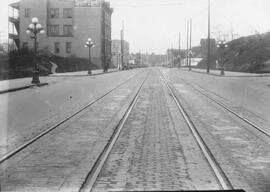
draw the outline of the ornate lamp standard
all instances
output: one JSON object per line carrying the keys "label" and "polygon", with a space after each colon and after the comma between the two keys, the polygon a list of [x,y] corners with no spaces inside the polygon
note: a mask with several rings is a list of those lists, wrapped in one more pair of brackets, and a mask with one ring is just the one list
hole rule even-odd
{"label": "ornate lamp standard", "polygon": [[34,68],[33,75],[32,84],[38,84],[40,83],[39,76],[39,72],[37,64],[37,58],[36,60],[37,54],[37,34],[42,33],[40,34],[44,34],[45,32],[41,24],[38,23],[38,18],[34,17],[33,19],[32,17],[32,22],[28,27],[26,31],[27,34],[32,34],[31,38],[34,39],[34,58],[33,56]]}
{"label": "ornate lamp standard", "polygon": [[95,47],[94,43],[91,38],[88,38],[88,39],[85,44],[86,49],[88,46],[89,50],[89,65],[88,74],[92,74],[91,69],[91,48],[93,47],[94,48]]}
{"label": "ornate lamp standard", "polygon": [[217,45],[217,48],[218,46],[221,50],[221,55],[220,59],[221,65],[221,69],[220,74],[222,75],[226,74],[224,72],[224,62],[223,58],[226,46],[227,47],[229,46],[225,43],[223,42],[225,41],[219,41]]}

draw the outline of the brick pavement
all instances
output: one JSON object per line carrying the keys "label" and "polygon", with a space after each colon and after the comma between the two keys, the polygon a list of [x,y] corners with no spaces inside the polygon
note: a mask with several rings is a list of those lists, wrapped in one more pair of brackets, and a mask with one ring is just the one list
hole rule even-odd
{"label": "brick pavement", "polygon": [[169,72],[166,75],[169,76],[176,93],[182,102],[183,105],[206,142],[211,151],[220,164],[225,173],[235,188],[242,188],[249,192],[269,192],[270,186],[270,158],[269,137],[267,142],[263,137],[258,134],[254,134],[254,128],[240,120],[220,107],[214,104],[201,95],[196,92],[188,85],[176,75]]}
{"label": "brick pavement", "polygon": [[175,190],[220,189],[197,145],[174,103],[160,82],[157,72],[153,74],[144,87],[136,105],[123,128],[121,133],[100,174],[93,190],[98,192],[102,191],[143,190]]}
{"label": "brick pavement", "polygon": [[145,76],[145,72],[133,79],[109,95],[86,110],[85,112],[65,123],[58,128],[39,140],[39,141],[29,147],[9,160],[0,165],[0,169],[1,191],[50,191],[78,191],[91,168],[113,132],[113,126],[107,126],[113,124],[115,127],[120,119],[117,113],[127,101],[131,102],[133,91]]}
{"label": "brick pavement", "polygon": [[[40,77],[42,78],[46,78],[50,85],[40,88],[33,88],[17,92],[6,94],[0,94],[1,101],[0,104],[0,123],[2,127],[0,129],[0,157],[13,150],[30,140],[44,131],[58,123],[83,107],[106,93],[135,75],[141,73],[134,70],[126,72],[123,71],[102,76],[90,77],[87,76],[83,77]],[[11,81],[15,84],[20,80],[24,83],[26,79],[13,80]],[[114,78],[114,82],[110,80]]]}
{"label": "brick pavement", "polygon": [[[9,92],[16,91],[32,87],[35,85],[31,84],[32,78],[33,77],[27,77],[25,78],[14,79],[6,80],[0,80],[0,94]],[[40,76],[41,85],[46,85],[49,83],[55,83],[56,81],[63,80],[63,77],[88,76],[88,71],[78,71],[80,72],[75,72],[59,73],[55,73],[48,76]],[[107,74],[108,73],[103,73],[103,70],[99,69],[97,70],[92,70],[92,76],[97,75],[103,74]],[[109,73],[118,71],[115,69],[109,69]]]}
{"label": "brick pavement", "polygon": [[[270,74],[268,73],[254,73],[240,72],[228,71],[224,71],[225,74],[224,75],[220,75],[220,70],[214,69],[210,69],[210,72],[208,74],[206,73],[206,69],[192,68],[191,72],[194,72],[203,74],[207,75],[213,75],[223,77],[270,77]],[[181,68],[182,71],[188,71],[190,72],[188,68]]]}

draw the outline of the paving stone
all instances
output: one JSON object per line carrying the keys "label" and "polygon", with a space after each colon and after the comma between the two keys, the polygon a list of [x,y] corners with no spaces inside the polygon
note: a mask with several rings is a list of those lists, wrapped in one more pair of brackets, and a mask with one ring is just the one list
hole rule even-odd
{"label": "paving stone", "polygon": [[[254,128],[244,122],[207,99],[192,88],[176,74],[172,72],[167,74],[171,77],[171,82],[175,85],[181,84],[181,91],[175,86],[175,91],[182,104],[189,114],[192,120],[207,144],[213,154],[232,183],[235,188],[242,188],[249,192],[269,192],[270,186],[270,158],[269,137],[268,141],[254,133]],[[226,104],[233,105],[235,109],[238,105],[237,104],[227,101]],[[239,112],[244,109],[240,109],[236,112]],[[257,119],[257,117],[253,117],[253,119]],[[251,115],[249,112],[248,117]],[[216,99],[217,97],[212,96]]]}
{"label": "paving stone", "polygon": [[[201,189],[219,189],[218,185],[193,138],[190,134],[188,129],[180,116],[178,111],[172,111],[172,107],[176,105],[169,102],[172,99],[166,94],[157,74],[153,74],[147,82],[143,89],[138,101],[127,120],[119,137],[102,170],[94,187],[94,191],[114,191],[115,189],[122,190],[178,190]],[[105,179],[110,185],[104,188],[103,183]],[[195,172],[195,169],[201,171],[198,175],[189,172],[191,171]],[[188,138],[182,138],[183,134],[187,134],[188,131]],[[201,166],[193,166],[195,162]],[[126,177],[125,184],[122,180]],[[202,177],[207,179],[201,180]]]}
{"label": "paving stone", "polygon": [[131,96],[140,83],[144,78],[147,72],[146,71],[130,81],[89,108],[79,115],[73,118],[56,129],[44,137],[4,163],[0,165],[0,169],[1,191],[58,191],[78,191],[83,183],[88,173],[106,144],[108,140],[113,132],[113,126],[107,126],[111,123],[115,123],[115,127],[118,122],[112,120],[126,102],[131,100]]}

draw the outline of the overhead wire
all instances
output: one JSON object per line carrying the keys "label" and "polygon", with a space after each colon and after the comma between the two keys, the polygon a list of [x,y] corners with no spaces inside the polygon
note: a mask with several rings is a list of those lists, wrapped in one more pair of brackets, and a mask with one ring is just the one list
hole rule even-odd
{"label": "overhead wire", "polygon": [[[140,7],[152,7],[169,6],[181,5],[183,4],[190,3],[190,1],[188,3],[187,0],[156,0],[152,1],[150,0],[146,1],[146,0],[141,1],[137,0],[133,0],[133,1],[128,2],[126,1],[122,1],[124,2],[119,1],[115,2],[111,1],[113,6],[122,7],[135,7],[133,8]],[[194,0],[192,2],[191,0],[191,4],[194,4]],[[197,3],[196,7],[198,5]]]}

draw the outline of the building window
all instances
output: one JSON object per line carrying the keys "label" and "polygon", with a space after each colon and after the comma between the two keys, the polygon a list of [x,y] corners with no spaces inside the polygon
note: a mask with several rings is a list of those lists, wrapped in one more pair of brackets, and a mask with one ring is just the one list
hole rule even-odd
{"label": "building window", "polygon": [[48,35],[51,36],[58,36],[59,34],[59,25],[48,25]]}
{"label": "building window", "polygon": [[66,36],[72,36],[73,29],[72,25],[64,25],[63,28],[63,35]]}
{"label": "building window", "polygon": [[63,11],[63,18],[72,18],[72,8],[64,8]]}
{"label": "building window", "polygon": [[59,18],[59,9],[57,8],[50,8],[49,11],[49,17],[52,18]]}
{"label": "building window", "polygon": [[71,42],[66,42],[66,53],[71,53]]}
{"label": "building window", "polygon": [[30,17],[30,8],[25,8],[25,16],[26,18]]}
{"label": "building window", "polygon": [[55,42],[54,45],[54,52],[56,53],[60,53],[60,43],[59,42]]}

